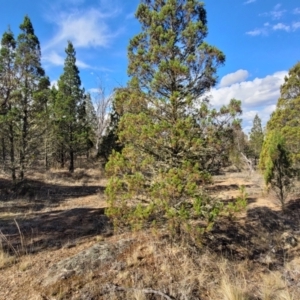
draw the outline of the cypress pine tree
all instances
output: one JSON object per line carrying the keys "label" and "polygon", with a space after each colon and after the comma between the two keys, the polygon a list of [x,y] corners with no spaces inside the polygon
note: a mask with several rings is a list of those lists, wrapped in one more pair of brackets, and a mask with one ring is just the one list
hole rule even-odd
{"label": "cypress pine tree", "polygon": [[45,73],[41,65],[41,53],[39,40],[35,34],[31,21],[26,15],[23,22],[20,26],[21,32],[17,39],[16,60],[16,64],[18,79],[18,83],[19,97],[18,102],[19,118],[19,122],[18,126],[20,131],[19,148],[19,159],[20,179],[23,180],[26,167],[29,162],[28,157],[29,152],[32,151],[31,144],[34,134],[34,113],[33,115],[34,107],[34,94],[38,89],[40,80],[44,77]]}
{"label": "cypress pine tree", "polygon": [[293,163],[295,168],[300,169],[300,123],[299,119],[300,107],[300,61],[295,66],[290,69],[288,76],[286,76],[283,84],[280,91],[281,93],[280,97],[277,102],[276,109],[272,115],[267,125],[267,134],[271,131],[277,131],[281,133],[285,140],[287,149],[290,151]]}
{"label": "cypress pine tree", "polygon": [[259,114],[256,114],[253,121],[253,126],[250,133],[250,145],[252,154],[255,161],[255,166],[258,158],[259,158],[262,147],[263,142],[264,138],[263,129],[262,130],[261,120],[258,115]]}
{"label": "cypress pine tree", "polygon": [[42,77],[39,82],[36,92],[34,94],[34,98],[33,111],[32,115],[34,120],[35,127],[35,131],[32,143],[32,147],[35,151],[31,150],[31,154],[34,154],[38,157],[43,159],[45,169],[48,170],[50,166],[50,158],[51,130],[51,98],[50,81],[48,77]]}
{"label": "cypress pine tree", "polygon": [[80,151],[81,130],[81,126],[79,119],[80,108],[84,97],[84,93],[81,87],[81,82],[78,69],[76,65],[76,53],[72,43],[69,41],[66,50],[67,57],[66,57],[64,65],[64,71],[58,82],[58,92],[56,98],[54,107],[57,126],[57,136],[60,144],[61,160],[61,166],[64,166],[65,158],[65,152],[66,150],[69,157],[69,171],[74,172],[74,166],[75,154]]}
{"label": "cypress pine tree", "polygon": [[120,113],[117,109],[115,104],[116,102],[117,101],[113,100],[111,111],[109,115],[109,121],[108,125],[105,130],[104,134],[101,139],[97,155],[103,159],[104,164],[108,163],[109,157],[113,152],[113,151],[117,152],[121,152],[123,148],[123,146],[118,140],[117,134],[119,121],[120,121]]}
{"label": "cypress pine tree", "polygon": [[[116,96],[116,105],[122,113],[118,128],[118,137],[124,147],[121,153],[113,152],[105,169],[111,177],[106,190],[109,204],[108,214],[117,222],[136,223],[140,220],[156,220],[157,215],[163,215],[172,220],[186,220],[191,213],[186,211],[187,202],[192,202],[195,209],[193,214],[203,214],[211,221],[218,213],[217,203],[210,203],[209,210],[204,213],[207,202],[204,200],[201,185],[210,180],[210,169],[222,150],[222,141],[227,140],[232,127],[232,121],[240,110],[240,102],[234,99],[228,107],[222,107],[220,111],[210,110],[207,101],[203,96],[216,82],[216,68],[224,62],[225,58],[224,54],[216,48],[204,42],[207,32],[206,12],[203,3],[196,0],[144,0],[138,8],[136,16],[141,23],[143,31],[131,40],[128,50],[129,63],[128,72],[131,79],[127,88],[118,90]],[[181,229],[180,221],[176,226],[176,232]]]}
{"label": "cypress pine tree", "polygon": [[15,138],[16,132],[15,123],[16,119],[14,99],[17,86],[17,82],[15,64],[15,53],[16,43],[13,34],[10,29],[4,33],[1,41],[0,60],[0,108],[1,143],[2,149],[2,158],[3,166],[6,166],[6,160],[7,152],[9,152],[9,167],[13,183],[16,179],[15,152]]}
{"label": "cypress pine tree", "polygon": [[88,159],[90,154],[90,150],[94,147],[95,139],[95,133],[97,125],[97,122],[95,109],[92,102],[91,95],[87,92],[84,96],[80,109],[79,118],[81,125],[82,144],[83,152],[86,156],[87,160]]}
{"label": "cypress pine tree", "polygon": [[274,191],[277,197],[281,204],[282,209],[284,210],[286,200],[290,193],[293,185],[293,178],[295,177],[295,173],[292,167],[292,163],[291,156],[286,146],[285,140],[279,131],[270,131],[267,136],[264,142],[260,158],[260,168],[263,172],[266,185]]}

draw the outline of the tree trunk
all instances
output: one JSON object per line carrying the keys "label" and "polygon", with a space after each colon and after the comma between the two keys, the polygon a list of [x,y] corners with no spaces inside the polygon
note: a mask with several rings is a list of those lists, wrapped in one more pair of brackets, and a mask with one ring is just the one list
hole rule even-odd
{"label": "tree trunk", "polygon": [[[20,179],[22,180],[24,179],[25,167],[26,150],[27,142],[28,125],[27,112],[27,108],[25,108],[24,111],[23,123],[21,135],[21,140],[20,159]],[[27,106],[27,103],[26,104]]]}
{"label": "tree trunk", "polygon": [[3,165],[3,169],[5,169],[6,154],[5,139],[3,136],[2,141],[2,155]]}
{"label": "tree trunk", "polygon": [[10,150],[10,165],[12,180],[14,184],[16,180],[15,163],[15,158],[14,141],[14,137],[13,126],[11,122],[9,125],[9,132]]}
{"label": "tree trunk", "polygon": [[60,152],[60,164],[61,168],[64,168],[65,164],[64,148],[62,145]]}
{"label": "tree trunk", "polygon": [[69,153],[70,155],[70,163],[69,170],[72,174],[74,171],[74,152],[72,148],[71,148]]}

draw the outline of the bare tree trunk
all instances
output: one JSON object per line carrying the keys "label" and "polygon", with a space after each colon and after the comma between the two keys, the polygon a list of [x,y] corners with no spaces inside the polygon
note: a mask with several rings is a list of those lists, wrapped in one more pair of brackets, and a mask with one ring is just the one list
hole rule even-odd
{"label": "bare tree trunk", "polygon": [[69,153],[70,157],[70,161],[69,170],[72,174],[74,171],[74,152],[72,148],[71,148]]}
{"label": "bare tree trunk", "polygon": [[15,163],[15,153],[14,136],[13,126],[10,122],[9,127],[9,132],[10,150],[10,165],[12,180],[14,184],[16,180]]}
{"label": "bare tree trunk", "polygon": [[27,103],[27,99],[25,99],[24,103],[25,105],[23,113],[24,113],[22,120],[23,124],[22,123],[21,139],[20,158],[20,179],[23,180],[26,166],[25,165],[27,141],[28,127],[28,116]]}
{"label": "bare tree trunk", "polygon": [[99,149],[99,145],[101,141],[102,136],[103,136],[108,125],[109,124],[108,113],[111,106],[112,102],[113,95],[107,96],[106,97],[106,93],[105,89],[101,83],[100,82],[96,98],[96,112],[97,120],[96,141],[96,150],[98,151]]}
{"label": "bare tree trunk", "polygon": [[2,157],[3,165],[3,169],[5,169],[6,161],[6,152],[5,139],[3,136],[1,140],[2,144]]}
{"label": "bare tree trunk", "polygon": [[247,158],[245,154],[241,152],[241,155],[243,159],[247,165],[249,170],[249,175],[251,176],[254,171],[252,162],[251,160]]}
{"label": "bare tree trunk", "polygon": [[64,168],[65,164],[65,161],[64,148],[62,144],[60,151],[60,164],[61,168]]}

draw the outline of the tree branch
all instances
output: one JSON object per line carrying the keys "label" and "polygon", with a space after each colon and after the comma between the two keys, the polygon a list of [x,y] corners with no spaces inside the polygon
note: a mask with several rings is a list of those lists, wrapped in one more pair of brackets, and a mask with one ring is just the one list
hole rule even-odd
{"label": "tree branch", "polygon": [[166,294],[162,292],[156,290],[150,289],[143,289],[131,288],[127,288],[116,285],[109,285],[110,288],[116,291],[140,291],[146,294],[155,294],[159,295],[164,298],[168,300],[174,300],[174,298],[169,296]]}

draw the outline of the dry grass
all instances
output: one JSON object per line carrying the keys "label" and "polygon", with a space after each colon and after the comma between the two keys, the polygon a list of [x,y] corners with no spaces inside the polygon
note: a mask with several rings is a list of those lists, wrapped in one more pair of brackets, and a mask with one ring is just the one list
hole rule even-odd
{"label": "dry grass", "polygon": [[[11,197],[1,203],[0,224],[2,247],[0,247],[0,299],[74,299],[133,300],[164,299],[162,294],[171,299],[186,300],[200,299],[205,300],[292,300],[300,299],[300,281],[299,260],[300,246],[285,249],[281,239],[287,221],[296,219],[296,215],[283,218],[275,204],[263,195],[263,190],[259,184],[259,176],[250,179],[248,175],[234,174],[217,178],[212,189],[215,194],[227,200],[237,195],[239,185],[245,185],[251,199],[247,212],[240,214],[233,224],[223,219],[211,234],[212,238],[203,241],[203,247],[171,241],[163,231],[126,233],[135,242],[115,259],[113,263],[89,270],[84,276],[75,275],[60,281],[53,285],[45,287],[40,284],[42,276],[52,266],[63,259],[74,255],[96,243],[114,243],[125,235],[107,237],[106,232],[102,231],[104,202],[103,191],[106,181],[99,168],[94,169],[77,169],[72,175],[65,171],[53,170],[45,174],[37,173],[30,173],[29,194],[13,198],[15,191],[7,190]],[[284,223],[281,227],[277,224]]]}
{"label": "dry grass", "polygon": [[5,251],[3,249],[1,245],[0,246],[0,270],[5,268],[13,264],[16,260],[16,258],[14,256],[10,255]]}

